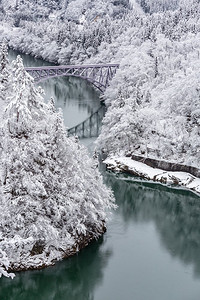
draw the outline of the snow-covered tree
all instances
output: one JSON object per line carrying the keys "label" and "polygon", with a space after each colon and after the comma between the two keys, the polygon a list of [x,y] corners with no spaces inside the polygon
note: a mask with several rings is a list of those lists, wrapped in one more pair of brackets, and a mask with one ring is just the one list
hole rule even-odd
{"label": "snow-covered tree", "polygon": [[169,10],[173,10],[177,8],[180,1],[181,0],[153,0],[155,1],[147,0],[136,0],[141,6],[146,13],[151,13],[163,11]]}
{"label": "snow-covered tree", "polygon": [[0,46],[0,106],[1,104],[0,119],[1,119],[4,108],[7,103],[8,103],[9,99],[8,99],[12,91],[12,84],[11,73],[9,64],[8,59],[8,53],[6,40],[5,42],[4,40]]}
{"label": "snow-covered tree", "polygon": [[35,88],[33,80],[24,70],[21,58],[19,56],[13,64],[13,74],[14,80],[13,95],[6,109],[1,129],[1,146],[0,159],[1,163],[0,210],[0,249],[3,259],[7,258],[6,269],[0,256],[0,270],[18,270],[32,268],[38,268],[51,264],[56,260],[74,253],[88,244],[90,240],[97,238],[106,230],[107,211],[114,206],[112,194],[105,186],[99,173],[92,159],[88,157],[85,149],[76,140],[67,137],[61,113],[56,111],[52,100],[46,105],[41,95],[41,91]]}

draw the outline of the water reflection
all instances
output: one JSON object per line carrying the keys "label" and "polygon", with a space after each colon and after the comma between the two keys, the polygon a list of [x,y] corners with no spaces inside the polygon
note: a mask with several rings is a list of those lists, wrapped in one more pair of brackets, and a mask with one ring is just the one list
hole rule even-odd
{"label": "water reflection", "polygon": [[63,113],[64,117],[65,125],[70,128],[82,122],[86,119],[96,111],[97,111],[100,106],[99,93],[85,80],[73,77],[61,77],[57,78],[52,78],[39,83],[40,86],[44,89],[45,93],[44,97],[47,102],[52,96],[54,98],[56,103],[56,107],[62,108]]}
{"label": "water reflection", "polygon": [[81,139],[96,137],[98,137],[100,133],[102,124],[102,121],[105,114],[106,109],[104,105],[103,105],[99,107],[97,111],[91,114],[90,117],[85,120],[77,125],[69,129],[68,130],[68,135],[71,136],[77,136]]}
{"label": "water reflection", "polygon": [[153,221],[159,234],[162,245],[167,249],[171,256],[179,259],[185,264],[192,264],[194,267],[194,272],[195,276],[200,277],[200,198],[191,192],[187,191],[171,189],[160,185],[156,186],[155,184],[140,182],[134,182],[129,176],[118,175],[118,178],[111,173],[106,175],[106,183],[112,187],[114,191],[117,203],[119,206],[117,213],[121,215],[127,226],[129,222],[139,222],[144,223]]}
{"label": "water reflection", "polygon": [[94,242],[85,249],[78,255],[58,263],[53,267],[38,271],[30,271],[18,273],[14,280],[3,278],[1,279],[0,296],[0,300],[36,300],[34,299],[43,300],[62,300],[66,299],[75,300],[90,300],[94,299],[93,293],[95,288],[101,283],[104,269],[106,266],[109,258],[112,254],[110,250],[101,250],[101,244],[104,242],[102,237],[98,242]]}

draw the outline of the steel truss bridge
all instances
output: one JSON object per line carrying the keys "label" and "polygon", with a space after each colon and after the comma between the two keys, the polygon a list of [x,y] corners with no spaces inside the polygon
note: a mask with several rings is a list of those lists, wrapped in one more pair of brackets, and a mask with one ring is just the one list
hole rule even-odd
{"label": "steel truss bridge", "polygon": [[117,69],[119,68],[119,64],[101,64],[97,65],[73,65],[53,66],[31,67],[24,68],[34,79],[36,83],[38,83],[44,80],[51,78],[63,76],[69,76],[78,77],[86,80],[93,84],[93,85],[103,93],[116,73]]}

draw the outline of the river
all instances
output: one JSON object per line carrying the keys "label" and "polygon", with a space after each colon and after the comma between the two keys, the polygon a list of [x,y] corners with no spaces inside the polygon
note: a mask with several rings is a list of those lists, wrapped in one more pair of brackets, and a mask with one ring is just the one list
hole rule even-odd
{"label": "river", "polygon": [[[160,184],[156,185],[130,176],[120,175],[102,171],[105,183],[113,189],[118,207],[108,224],[108,230],[100,240],[92,243],[77,255],[58,263],[54,266],[38,271],[30,271],[17,273],[14,280],[4,278],[0,279],[0,300],[7,300],[119,300],[199,300],[200,294],[200,198],[190,192],[179,189],[172,189]],[[65,108],[65,103],[78,100],[73,98],[78,86],[69,79],[73,96],[66,99],[66,94],[62,97],[62,91],[68,89],[64,78],[57,85],[60,107]],[[99,97],[88,84],[80,81],[79,86],[81,95],[95,95],[95,104]],[[80,100],[81,104],[76,107],[84,107],[88,113],[96,107],[87,100]],[[57,89],[51,82],[48,93]],[[66,107],[65,121],[67,125],[69,118]],[[79,121],[85,118],[85,110]],[[46,81],[44,89],[48,90],[48,85]],[[86,101],[87,105],[81,105]],[[31,57],[29,62],[33,63]]]}

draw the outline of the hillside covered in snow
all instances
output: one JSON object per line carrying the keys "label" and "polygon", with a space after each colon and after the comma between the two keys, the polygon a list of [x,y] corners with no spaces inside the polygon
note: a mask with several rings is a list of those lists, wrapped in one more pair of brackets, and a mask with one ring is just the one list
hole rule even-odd
{"label": "hillside covered in snow", "polygon": [[132,153],[158,159],[162,159],[200,168],[200,106],[199,102],[200,94],[199,74],[200,60],[200,5],[198,0],[158,0],[154,1],[146,0],[95,1],[89,0],[61,1],[38,1],[30,0],[25,2],[18,0],[15,4],[5,1],[1,1],[2,12],[0,25],[1,37],[6,37],[10,47],[47,60],[61,64],[92,63],[120,63],[120,67],[113,81],[104,94],[108,109],[101,134],[98,140],[98,147],[109,155],[119,153],[124,155]]}
{"label": "hillside covered in snow", "polygon": [[68,137],[61,112],[56,110],[52,98],[48,103],[44,102],[41,88],[36,88],[33,79],[24,70],[22,60],[19,56],[10,66],[7,57],[6,45],[2,44],[0,51],[0,103],[1,107],[0,126],[0,276],[14,277],[13,273],[7,272],[31,269],[38,269],[52,264],[56,261],[74,254],[87,245],[91,240],[96,239],[105,232],[108,214],[110,209],[115,207],[112,193],[105,185],[93,159],[89,158],[87,151],[76,139]]}

